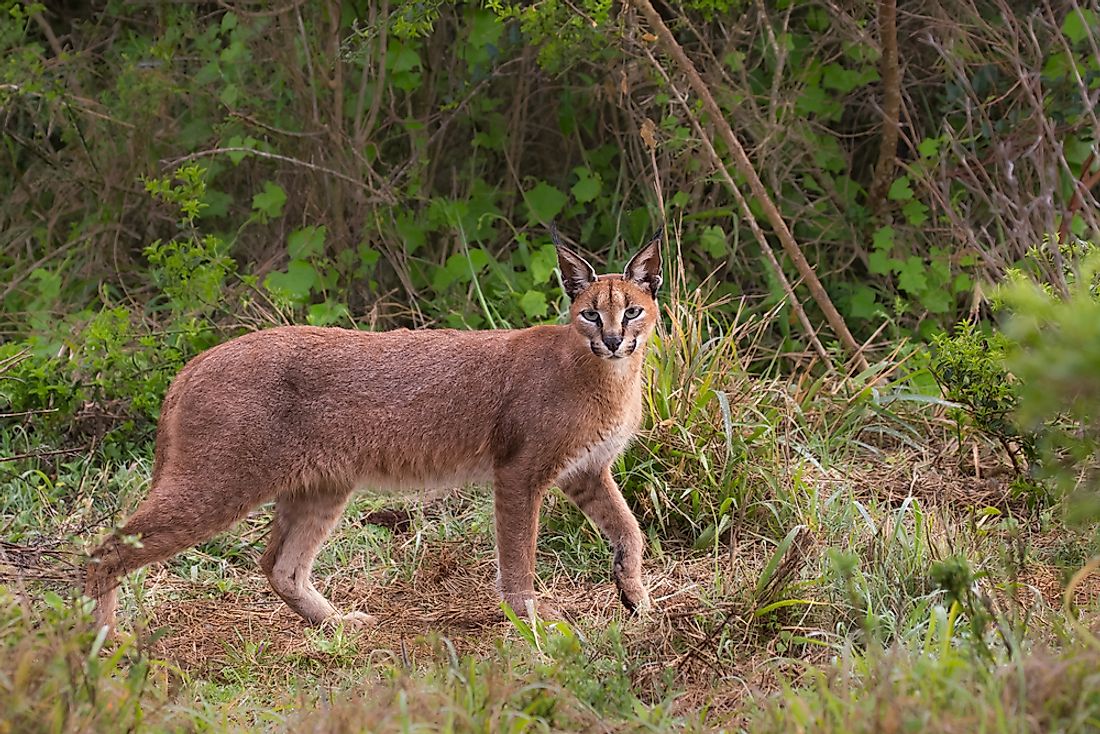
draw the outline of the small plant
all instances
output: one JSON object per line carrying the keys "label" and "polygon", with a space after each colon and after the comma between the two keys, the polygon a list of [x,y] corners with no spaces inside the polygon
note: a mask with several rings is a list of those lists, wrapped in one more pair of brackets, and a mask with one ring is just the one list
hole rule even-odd
{"label": "small plant", "polygon": [[946,397],[959,406],[954,412],[960,440],[964,421],[968,419],[973,428],[1001,444],[1017,475],[1022,474],[1025,468],[1020,462],[1021,454],[1029,463],[1035,459],[1034,435],[1019,429],[1013,421],[1013,413],[1019,405],[1019,382],[1005,369],[1005,357],[1011,345],[1009,339],[997,332],[986,333],[971,321],[958,323],[953,335],[937,335],[932,339],[933,353],[928,367]]}

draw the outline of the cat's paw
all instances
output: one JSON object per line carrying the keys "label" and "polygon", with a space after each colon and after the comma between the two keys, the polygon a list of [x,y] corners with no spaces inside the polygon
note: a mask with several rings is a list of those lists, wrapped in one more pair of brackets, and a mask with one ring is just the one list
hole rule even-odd
{"label": "cat's paw", "polygon": [[558,608],[551,602],[539,599],[532,594],[520,593],[503,593],[502,598],[519,617],[531,620],[533,616],[543,621],[564,620],[564,616]]}
{"label": "cat's paw", "polygon": [[652,603],[648,592],[642,583],[637,580],[628,580],[616,579],[616,585],[618,589],[621,603],[633,616],[643,616],[652,610]]}
{"label": "cat's paw", "polygon": [[363,629],[375,626],[378,621],[375,616],[362,612],[337,613],[326,618],[322,624],[325,626],[342,626],[348,629]]}

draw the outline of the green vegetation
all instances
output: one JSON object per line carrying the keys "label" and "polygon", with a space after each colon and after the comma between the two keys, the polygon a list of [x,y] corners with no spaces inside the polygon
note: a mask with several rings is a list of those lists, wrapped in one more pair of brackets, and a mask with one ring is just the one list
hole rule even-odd
{"label": "green vegetation", "polygon": [[[1100,82],[1100,10],[1093,4],[930,3],[918,15],[887,0],[845,8],[822,2],[695,0],[657,8],[747,151],[768,198],[754,192],[671,51],[634,2],[347,2],[320,3],[2,4],[0,34],[0,732],[609,730],[1085,732],[1100,729],[1100,464],[1100,256],[1095,91]],[[566,308],[547,225],[555,221],[569,242],[612,269],[662,220],[669,229],[663,327],[649,355],[646,428],[615,470],[649,538],[646,574],[658,611],[629,620],[616,603],[605,541],[560,494],[547,501],[538,553],[539,585],[565,615],[533,625],[501,613],[495,602],[491,500],[474,487],[426,498],[358,497],[318,563],[318,579],[337,603],[377,614],[376,630],[305,629],[268,590],[256,568],[268,522],[265,513],[166,564],[142,570],[122,588],[124,639],[109,643],[87,630],[87,604],[74,592],[84,551],[139,500],[149,483],[155,422],[170,379],[194,355],[241,332],[289,322],[371,329],[414,327],[498,328],[556,321]],[[765,213],[773,204],[862,350],[828,329],[825,309]]]}

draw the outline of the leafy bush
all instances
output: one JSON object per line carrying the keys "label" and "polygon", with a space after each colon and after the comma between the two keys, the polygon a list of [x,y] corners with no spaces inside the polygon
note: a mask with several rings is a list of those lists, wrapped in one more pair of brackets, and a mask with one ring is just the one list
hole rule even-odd
{"label": "leafy bush", "polygon": [[1013,418],[1020,401],[1018,380],[1006,369],[1005,359],[1012,342],[1000,332],[988,332],[970,320],[957,324],[953,335],[942,334],[933,336],[931,344],[933,350],[929,363],[929,370],[940,386],[946,398],[961,407],[953,410],[960,433],[964,418],[969,420],[975,429],[1000,442],[1019,475],[1023,469],[1017,457],[1022,453],[1029,463],[1036,458],[1033,437],[1029,431],[1020,431]]}
{"label": "leafy bush", "polygon": [[1023,430],[1035,432],[1039,437],[1037,449],[1042,459],[1042,472],[1054,481],[1063,494],[1072,495],[1074,511],[1081,520],[1100,520],[1100,287],[1100,253],[1090,246],[1068,279],[1068,293],[1063,297],[1017,272],[999,294],[1011,314],[1003,329],[1012,346],[1006,356],[1006,365],[1019,380],[1017,418]]}

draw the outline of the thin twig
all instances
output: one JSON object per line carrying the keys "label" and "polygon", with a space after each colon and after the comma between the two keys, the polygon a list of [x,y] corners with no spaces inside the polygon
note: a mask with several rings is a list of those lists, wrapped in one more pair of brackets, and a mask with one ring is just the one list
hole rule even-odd
{"label": "thin twig", "polygon": [[161,165],[165,168],[172,167],[191,160],[229,153],[243,153],[296,165],[327,174],[345,181],[371,193],[373,197],[368,199],[366,203],[386,203],[391,204],[396,203],[389,198],[376,192],[361,181],[336,170],[284,155],[243,147],[220,147],[194,153],[174,159],[161,159]]}
{"label": "thin twig", "polygon": [[14,461],[29,458],[38,458],[57,455],[80,453],[86,451],[82,447],[75,449],[63,449],[38,452],[32,452],[4,457],[0,457],[0,463]]}

